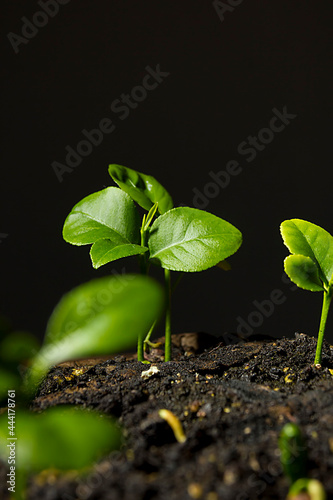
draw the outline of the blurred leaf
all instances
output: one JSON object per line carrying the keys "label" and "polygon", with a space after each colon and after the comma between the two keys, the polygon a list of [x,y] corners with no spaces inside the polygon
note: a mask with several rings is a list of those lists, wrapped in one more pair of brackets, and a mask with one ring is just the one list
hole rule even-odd
{"label": "blurred leaf", "polygon": [[34,358],[29,381],[33,384],[38,382],[50,366],[67,360],[114,353],[128,348],[134,345],[138,337],[146,334],[153,323],[161,314],[164,304],[164,292],[161,286],[152,279],[146,276],[134,275],[123,275],[125,276],[106,277],[91,281],[78,287],[64,296],[52,314],[47,327],[45,341],[39,353]]}
{"label": "blurred leaf", "polygon": [[109,166],[109,173],[113,180],[118,184],[121,189],[130,195],[133,200],[146,210],[148,210],[156,203],[158,203],[158,211],[162,214],[173,208],[173,202],[171,197],[164,187],[152,176],[141,173],[129,168],[119,165],[113,164]]}
{"label": "blurred leaf", "polygon": [[169,211],[155,220],[151,228],[148,243],[150,251],[150,257],[164,268],[176,271],[192,272],[205,270],[217,264],[237,251],[242,241],[242,233],[229,223],[207,212],[192,208],[180,207]]}
{"label": "blurred leaf", "polygon": [[[41,414],[18,410],[16,416],[17,441],[15,441],[18,471],[23,470],[34,472],[53,467],[59,469],[79,469],[89,465],[106,453],[119,447],[121,437],[120,432],[111,420],[94,413],[72,408],[58,407],[60,408],[52,408]],[[10,442],[8,432],[8,415],[4,414],[0,418],[0,458],[7,462],[9,450],[7,446]]]}

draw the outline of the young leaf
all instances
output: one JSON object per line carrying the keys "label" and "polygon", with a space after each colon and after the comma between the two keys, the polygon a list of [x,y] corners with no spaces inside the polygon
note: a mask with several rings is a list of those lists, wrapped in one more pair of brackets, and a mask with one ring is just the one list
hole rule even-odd
{"label": "young leaf", "polygon": [[314,363],[316,366],[321,364],[323,340],[330,306],[333,296],[333,237],[326,231],[320,227],[312,223],[299,219],[285,220],[281,225],[280,229],[284,243],[293,254],[285,259],[285,269],[290,278],[299,286],[308,290],[315,291],[323,291],[323,302],[315,358]]}
{"label": "young leaf", "polygon": [[193,272],[205,270],[217,264],[237,251],[241,244],[242,238],[241,232],[229,223],[209,213],[197,209],[185,207],[179,207],[170,211],[156,219],[151,228],[148,243],[151,258],[166,269],[177,271]]}
{"label": "young leaf", "polygon": [[159,214],[162,214],[173,208],[173,202],[171,197],[164,187],[152,176],[141,173],[129,168],[119,165],[113,164],[109,166],[109,173],[112,178],[118,185],[125,192],[144,209],[149,210],[157,201]]}
{"label": "young leaf", "polygon": [[86,197],[75,205],[65,221],[63,231],[63,238],[68,242],[74,245],[80,245],[91,244],[103,238],[108,239],[118,245],[133,243],[139,243],[140,222],[138,213],[132,199],[124,192],[120,189],[115,187],[110,187],[92,194]]}
{"label": "young leaf", "polygon": [[91,258],[94,268],[96,269],[110,262],[124,257],[142,254],[149,250],[147,249],[149,248],[138,245],[132,244],[119,244],[115,243],[110,240],[106,239],[101,239],[94,243],[91,248],[90,253]]}
{"label": "young leaf", "polygon": [[289,277],[295,284],[301,288],[312,291],[324,291],[319,275],[318,268],[311,258],[301,255],[290,255],[284,260],[284,265],[285,271]]}
{"label": "young leaf", "polygon": [[52,365],[71,359],[115,353],[133,346],[139,335],[143,336],[162,312],[164,304],[164,292],[161,286],[152,279],[145,276],[124,275],[115,277],[105,277],[83,284],[64,296],[61,300],[51,316],[47,328],[44,344],[33,360],[31,371],[26,384],[36,384]]}
{"label": "young leaf", "polygon": [[333,237],[326,231],[320,227],[312,223],[299,219],[285,220],[281,225],[281,232],[284,243],[292,254],[299,254],[309,258],[317,265],[319,272],[319,276],[326,285],[332,280],[333,274]]}
{"label": "young leaf", "polygon": [[[18,475],[24,470],[28,472],[37,472],[47,468],[68,469],[79,469],[89,465],[106,453],[120,446],[121,440],[120,431],[110,419],[91,412],[76,409],[59,407],[48,409],[45,413],[39,414],[20,410],[16,411],[16,424],[18,431],[19,439],[14,441],[17,458]],[[7,445],[12,442],[8,439],[8,416],[2,415],[0,419],[0,457],[7,461],[9,449]]]}

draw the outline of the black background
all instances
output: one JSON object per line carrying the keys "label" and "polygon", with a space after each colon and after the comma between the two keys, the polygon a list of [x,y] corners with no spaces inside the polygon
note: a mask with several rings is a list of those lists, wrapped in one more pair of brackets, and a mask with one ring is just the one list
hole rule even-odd
{"label": "black background", "polygon": [[[333,232],[331,168],[332,130],[331,29],[332,7],[330,2],[300,1],[229,1],[234,7],[219,16],[212,1],[155,2],[71,0],[25,44],[19,44],[17,55],[7,35],[11,32],[21,36],[24,16],[30,20],[41,8],[37,1],[17,1],[3,0],[1,13],[3,52],[1,203],[0,233],[9,235],[1,240],[1,312],[11,319],[15,328],[24,328],[42,336],[48,318],[62,294],[79,284],[114,270],[136,271],[136,261],[124,259],[95,271],[91,266],[88,247],[74,247],[64,242],[61,233],[64,219],[75,203],[89,194],[113,183],[107,172],[108,163],[117,163],[154,175],[172,194],[175,204],[195,205],[194,189],[204,192],[210,179],[209,173],[223,171],[230,160],[237,160],[242,169],[240,174],[231,178],[229,185],[210,198],[205,209],[231,222],[243,232],[243,246],[230,260],[233,269],[227,273],[217,268],[186,276],[176,292],[173,302],[173,332],[205,330],[216,335],[236,330],[241,316],[245,322],[256,308],[253,302],[267,300],[274,289],[281,289],[284,299],[253,332],[292,336],[296,330],[316,336],[321,308],[321,294],[295,290],[282,281],[283,259],[288,253],[281,240],[278,227],[283,220],[296,217],[311,221]],[[64,163],[68,145],[74,148],[83,138],[82,129],[92,130],[107,116],[117,128],[59,183],[51,164],[55,161]],[[109,108],[113,101],[142,83],[147,67],[155,68],[170,74],[123,120]],[[237,151],[240,143],[269,125],[275,108],[282,112],[284,107],[296,117],[251,161]],[[332,340],[333,321],[330,317],[327,337]]]}

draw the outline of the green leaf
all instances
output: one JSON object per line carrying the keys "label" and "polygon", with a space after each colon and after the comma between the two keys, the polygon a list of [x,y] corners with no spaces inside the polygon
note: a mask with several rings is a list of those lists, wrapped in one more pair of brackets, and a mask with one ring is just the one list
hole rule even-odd
{"label": "green leaf", "polygon": [[318,267],[320,279],[327,285],[332,280],[333,274],[333,237],[326,231],[320,227],[312,223],[299,219],[285,220],[281,225],[281,232],[284,243],[292,254],[302,255],[310,258]]}
{"label": "green leaf", "polygon": [[[119,447],[121,440],[120,432],[110,419],[91,412],[76,409],[59,407],[48,409],[45,413],[39,414],[20,410],[16,411],[16,424],[18,439],[14,441],[17,461],[18,471],[36,472],[47,468],[68,469],[80,469],[91,464],[103,455],[112,450]],[[8,439],[8,415],[4,414],[0,418],[0,457],[7,462],[9,450],[7,445],[12,442]]]}
{"label": "green leaf", "polygon": [[209,213],[197,209],[185,207],[179,207],[170,211],[156,219],[151,228],[148,243],[150,251],[150,258],[166,269],[177,271],[193,272],[207,269],[217,264],[237,251],[241,244],[242,238],[241,232],[229,223]]}
{"label": "green leaf", "polygon": [[284,265],[285,271],[289,277],[295,284],[301,288],[312,291],[324,291],[319,275],[318,268],[311,258],[301,255],[293,255],[288,256],[284,261]]}
{"label": "green leaf", "polygon": [[133,200],[137,202],[140,206],[146,210],[149,210],[157,201],[159,214],[162,214],[173,208],[173,202],[171,197],[164,187],[152,176],[141,173],[129,168],[119,165],[113,164],[109,166],[109,174],[122,190],[129,194]]}
{"label": "green leaf", "polygon": [[121,276],[105,277],[83,284],[64,296],[55,309],[48,322],[44,344],[34,359],[26,385],[30,384],[35,385],[52,365],[71,359],[81,358],[109,354],[127,349],[135,344],[138,336],[144,336],[153,323],[159,316],[164,306],[164,292],[161,286],[152,279],[146,276],[134,275],[125,275]]}
{"label": "green leaf", "polygon": [[132,244],[118,244],[106,239],[102,239],[93,244],[90,251],[91,261],[92,259],[93,267],[96,269],[110,262],[124,257],[142,254],[149,250],[147,249],[149,248],[138,245]]}
{"label": "green leaf", "polygon": [[86,197],[75,205],[65,221],[63,231],[63,238],[68,242],[75,245],[80,245],[91,244],[101,239],[106,238],[118,245],[132,243],[139,243],[140,227],[139,215],[131,198],[124,192],[120,189],[115,187],[110,187],[92,194]]}

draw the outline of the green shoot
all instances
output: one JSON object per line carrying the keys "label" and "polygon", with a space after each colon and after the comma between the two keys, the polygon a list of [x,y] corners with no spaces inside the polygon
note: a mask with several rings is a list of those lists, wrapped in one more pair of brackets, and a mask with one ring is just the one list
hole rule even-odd
{"label": "green shoot", "polygon": [[287,500],[296,500],[304,497],[301,493],[306,493],[309,500],[326,500],[326,495],[324,489],[320,481],[307,478],[307,448],[300,429],[296,424],[288,422],[282,429],[279,437],[280,459],[284,474],[287,476],[291,485],[289,489]]}
{"label": "green shoot", "polygon": [[329,309],[332,300],[333,292],[333,237],[327,231],[316,225],[306,221],[298,219],[285,220],[281,225],[281,232],[283,240],[285,244],[291,253],[284,261],[284,267],[287,274],[294,283],[301,288],[312,291],[323,291],[323,302],[314,365],[320,365],[322,356],[322,347]]}
{"label": "green shoot", "polygon": [[[64,223],[63,236],[66,241],[74,245],[82,245],[91,244],[90,254],[93,267],[97,268],[120,258],[137,255],[139,259],[141,273],[145,275],[149,270],[150,264],[154,264],[164,269],[167,300],[165,331],[165,360],[171,360],[171,271],[183,272],[199,272],[220,264],[225,270],[229,265],[220,263],[237,251],[241,244],[242,238],[241,232],[228,222],[202,210],[186,207],[173,208],[172,198],[163,186],[153,177],[119,165],[110,165],[109,172],[114,181],[118,184],[119,188],[110,187],[88,196],[75,205]],[[145,339],[138,335],[138,359],[143,362],[144,346],[149,346],[151,331]],[[134,202],[148,212],[144,214],[141,224]]]}

